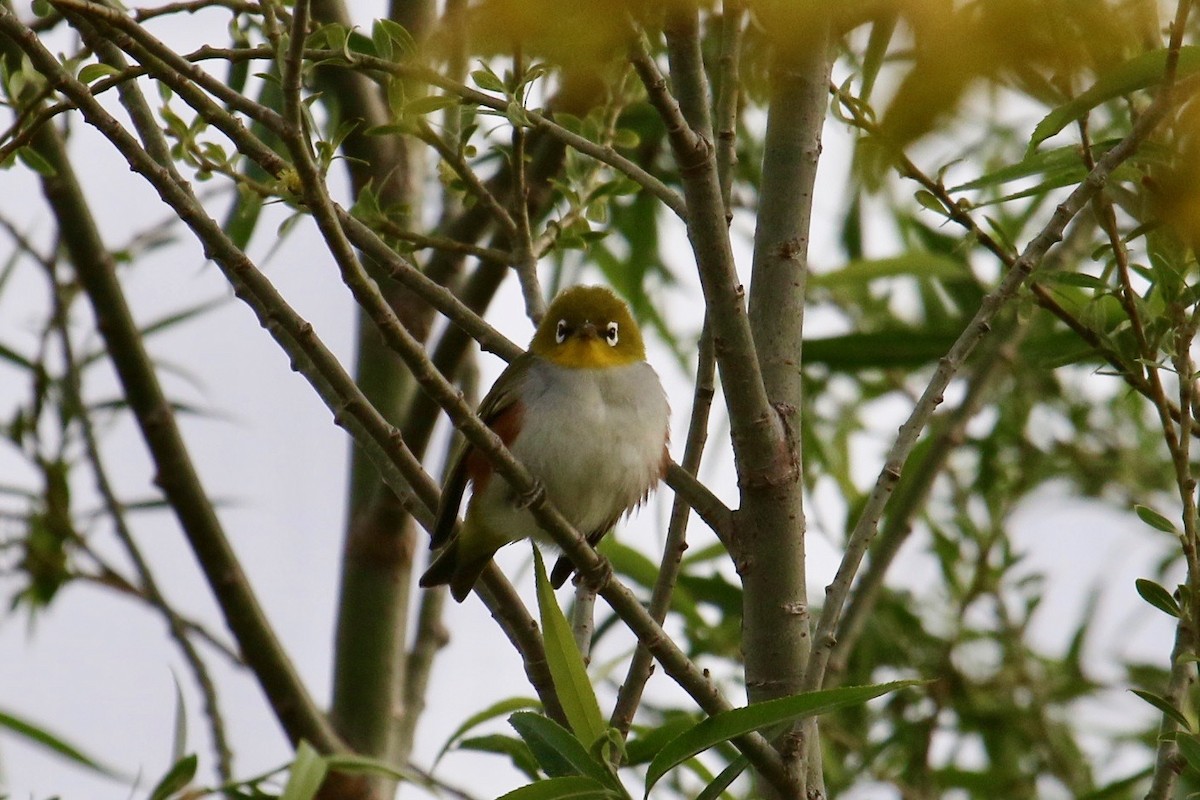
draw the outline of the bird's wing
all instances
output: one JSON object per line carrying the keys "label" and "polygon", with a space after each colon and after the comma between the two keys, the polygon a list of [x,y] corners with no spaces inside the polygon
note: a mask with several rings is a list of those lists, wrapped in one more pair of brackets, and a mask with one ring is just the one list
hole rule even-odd
{"label": "bird's wing", "polygon": [[[437,549],[448,542],[453,532],[462,498],[471,475],[468,462],[475,449],[462,437],[452,453],[441,495],[435,526],[431,534],[430,549]],[[533,358],[528,352],[513,360],[501,374],[480,404],[477,413],[484,423],[501,433],[501,437],[507,445],[515,435],[515,430],[510,433],[498,429],[508,427],[503,421],[513,419],[512,413],[520,395],[520,390]]]}

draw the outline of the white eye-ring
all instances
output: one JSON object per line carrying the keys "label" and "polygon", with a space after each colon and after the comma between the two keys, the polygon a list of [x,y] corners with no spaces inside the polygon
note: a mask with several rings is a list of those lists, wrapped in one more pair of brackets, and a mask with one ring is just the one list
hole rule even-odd
{"label": "white eye-ring", "polygon": [[619,340],[619,330],[618,323],[614,321],[615,322],[609,322],[605,331],[605,338],[608,344],[615,347]]}
{"label": "white eye-ring", "polygon": [[558,344],[562,344],[567,337],[568,331],[568,327],[565,320],[559,320],[557,324],[555,337]]}

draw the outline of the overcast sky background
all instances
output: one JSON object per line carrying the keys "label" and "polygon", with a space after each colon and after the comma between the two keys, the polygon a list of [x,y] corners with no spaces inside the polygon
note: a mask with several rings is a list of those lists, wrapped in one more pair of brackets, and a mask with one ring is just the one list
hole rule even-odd
{"label": "overcast sky background", "polygon": [[[195,383],[165,371],[162,379],[172,397],[211,412],[210,416],[181,416],[184,434],[209,494],[225,503],[220,516],[270,619],[314,695],[324,704],[329,696],[330,652],[343,520],[347,442],[328,412],[247,309],[232,297],[223,307],[150,341],[154,356],[188,371]],[[110,592],[83,585],[67,585],[48,610],[31,621],[25,610],[0,614],[0,710],[40,724],[126,775],[141,775],[139,789],[93,777],[0,728],[0,790],[16,800],[141,798],[170,764],[176,680],[186,700],[191,749],[211,765],[211,751],[196,689],[155,613]],[[1138,601],[1132,581],[1149,574],[1166,547],[1131,516],[1092,503],[1064,498],[1049,486],[1013,515],[1012,534],[1030,572],[1046,570],[1051,576],[1034,635],[1059,653],[1094,587],[1102,590],[1092,661],[1102,677],[1115,678],[1114,656],[1135,654],[1165,664],[1173,633],[1168,619]],[[446,613],[453,641],[439,656],[415,760],[426,766],[452,730],[468,715],[507,695],[530,695],[518,656],[474,596]],[[264,268],[280,290],[344,363],[352,363],[352,304],[311,224],[299,224]],[[168,212],[92,130],[78,126],[70,143],[108,245],[117,247]],[[138,319],[144,323],[208,298],[230,296],[226,282],[183,234],[181,244],[161,249],[128,270],[124,282]],[[253,775],[287,762],[290,752],[254,681],[216,656],[211,658],[240,776]],[[173,517],[165,511],[135,517],[135,532],[173,604],[225,634],[218,612]],[[32,265],[23,265],[0,295],[0,343],[31,354],[47,309],[45,280]],[[838,264],[835,235],[848,151],[840,127],[828,124],[812,250],[816,269]],[[151,494],[149,461],[131,418],[120,414],[103,433],[104,454],[121,496],[135,500]],[[0,172],[0,214],[44,244],[53,231],[36,182],[26,170]],[[486,798],[518,785],[519,777],[502,758],[451,754],[438,773]],[[681,231],[668,251],[683,285],[658,299],[675,330],[687,336],[699,330],[699,295]],[[809,571],[812,600],[818,601],[836,566],[837,553],[822,522],[841,518],[836,500],[819,493],[808,509],[813,528]],[[652,347],[651,358],[665,380],[674,410],[675,443],[682,442],[691,395],[690,384],[661,347]],[[704,476],[727,501],[735,499],[721,413],[717,413]],[[489,319],[513,340],[525,344],[531,332],[514,283],[507,283]],[[655,546],[671,495],[664,490],[620,534]],[[154,27],[184,48],[197,46],[221,15],[204,15]],[[26,376],[0,361],[0,420],[28,396]],[[501,564],[533,604],[527,548],[518,545],[502,553]],[[36,476],[7,445],[0,445],[0,484],[36,484]],[[879,435],[862,441],[864,455],[884,448],[906,408],[884,407],[873,424]],[[897,580],[921,588],[933,565],[909,548],[894,570]],[[85,390],[92,401],[115,396],[115,382],[105,366],[91,374]],[[275,243],[278,212],[261,224],[249,251],[260,260]],[[1126,693],[1112,693],[1114,715],[1150,714]],[[103,523],[91,541],[122,566],[126,563]],[[80,470],[74,488],[78,497],[92,497],[91,476]],[[481,361],[486,386],[499,371],[500,363],[488,355]],[[81,335],[92,323],[82,304],[77,309]],[[656,674],[652,691],[672,692],[669,681]],[[0,576],[0,596],[11,596],[15,581]],[[0,264],[9,256],[10,242],[0,238]],[[880,463],[871,462],[861,478],[872,480]],[[739,262],[748,266],[748,250],[739,242]],[[886,255],[889,242],[875,242],[876,255]],[[694,536],[706,535],[694,519]]]}

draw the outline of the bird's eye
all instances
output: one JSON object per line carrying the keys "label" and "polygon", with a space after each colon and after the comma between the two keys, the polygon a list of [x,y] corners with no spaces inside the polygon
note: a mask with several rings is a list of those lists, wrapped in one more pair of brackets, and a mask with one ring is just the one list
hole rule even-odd
{"label": "bird's eye", "polygon": [[556,341],[558,344],[562,344],[568,336],[568,327],[565,320],[559,320],[556,329]]}
{"label": "bird's eye", "polygon": [[605,331],[605,338],[608,344],[615,347],[617,345],[619,338],[619,330],[617,322],[609,322]]}

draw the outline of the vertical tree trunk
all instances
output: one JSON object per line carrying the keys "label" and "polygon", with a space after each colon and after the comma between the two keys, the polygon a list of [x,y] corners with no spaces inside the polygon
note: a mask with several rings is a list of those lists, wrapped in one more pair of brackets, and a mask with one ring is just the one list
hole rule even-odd
{"label": "vertical tree trunk", "polygon": [[[811,646],[805,567],[805,527],[800,434],[802,407],[801,354],[812,198],[828,95],[830,61],[824,20],[791,41],[776,43],[756,229],[748,313],[768,398],[783,424],[793,469],[785,481],[744,484],[738,524],[744,594],[743,643],[748,700],[756,702],[799,693]],[[809,796],[821,796],[815,725],[793,729],[778,742],[786,764],[800,777],[807,753],[813,753],[806,788]]]}

